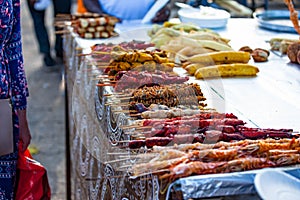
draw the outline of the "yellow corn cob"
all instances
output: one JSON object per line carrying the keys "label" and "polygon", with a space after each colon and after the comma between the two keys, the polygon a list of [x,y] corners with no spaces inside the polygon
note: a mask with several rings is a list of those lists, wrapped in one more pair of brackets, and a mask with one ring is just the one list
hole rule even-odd
{"label": "yellow corn cob", "polygon": [[259,71],[259,69],[255,66],[248,64],[240,63],[237,63],[233,64],[225,64],[210,66],[197,69],[194,75],[198,79],[208,78],[217,77],[224,77],[243,76],[255,76]]}
{"label": "yellow corn cob", "polygon": [[223,64],[236,63],[248,63],[251,57],[250,53],[249,52],[237,51],[220,51],[218,52],[212,52],[204,54],[195,55],[191,57],[187,58],[188,63],[189,62],[198,63],[213,63],[211,62]]}

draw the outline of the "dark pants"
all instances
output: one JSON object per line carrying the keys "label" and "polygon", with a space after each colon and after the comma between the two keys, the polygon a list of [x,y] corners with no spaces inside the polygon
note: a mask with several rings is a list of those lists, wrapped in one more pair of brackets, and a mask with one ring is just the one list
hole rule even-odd
{"label": "dark pants", "polygon": [[[53,0],[54,13],[54,17],[58,16],[56,15],[59,14],[70,14],[71,12],[71,1],[73,0]],[[63,46],[61,34],[56,34],[55,48],[56,54],[58,57],[62,57],[63,53]],[[55,30],[59,30],[59,28],[55,27]]]}
{"label": "dark pants", "polygon": [[32,5],[28,2],[31,0],[27,0],[28,7],[31,15],[32,17],[36,38],[38,42],[40,52],[46,54],[46,53],[50,53],[50,45],[48,33],[45,24],[45,11],[38,11],[34,9],[33,5]]}
{"label": "dark pants", "polygon": [[[43,11],[39,11],[35,10],[33,6],[28,2],[31,0],[27,0],[28,7],[32,17],[33,21],[34,29],[35,33],[38,43],[40,52],[43,53],[50,53],[50,45],[48,32],[46,28],[45,21],[45,10]],[[53,0],[54,16],[55,17],[58,13],[65,14],[70,14],[71,12],[71,0]],[[56,54],[57,56],[61,57],[63,52],[62,39],[62,38],[60,34],[56,34],[55,44],[55,48]],[[58,30],[57,26],[54,30]]]}

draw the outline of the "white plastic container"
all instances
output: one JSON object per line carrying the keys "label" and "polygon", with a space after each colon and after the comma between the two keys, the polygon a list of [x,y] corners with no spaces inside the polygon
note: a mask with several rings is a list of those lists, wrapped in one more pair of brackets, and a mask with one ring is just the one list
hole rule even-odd
{"label": "white plastic container", "polygon": [[226,26],[229,18],[230,18],[230,13],[227,12],[227,11],[210,7],[200,6],[200,9],[181,8],[178,12],[179,17],[182,23],[192,23],[200,27],[201,28],[222,28]]}

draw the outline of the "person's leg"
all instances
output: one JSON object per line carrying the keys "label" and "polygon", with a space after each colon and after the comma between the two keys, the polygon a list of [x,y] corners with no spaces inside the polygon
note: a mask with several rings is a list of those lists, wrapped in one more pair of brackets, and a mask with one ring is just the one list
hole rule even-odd
{"label": "person's leg", "polygon": [[[65,1],[59,0],[53,0],[54,16],[55,18],[57,15],[58,14],[70,14],[71,12],[71,0],[63,0]],[[63,44],[61,34],[56,34],[55,47],[56,55],[58,58],[62,58],[63,56]],[[61,30],[61,28],[55,27],[55,30]]]}
{"label": "person's leg", "polygon": [[33,5],[30,4],[29,0],[27,0],[28,7],[33,21],[35,35],[38,42],[39,47],[39,51],[43,54],[44,54],[44,61],[47,66],[51,66],[55,65],[55,61],[52,59],[51,55],[50,51],[51,53],[49,38],[45,23],[45,10],[41,11],[38,11],[34,9]]}

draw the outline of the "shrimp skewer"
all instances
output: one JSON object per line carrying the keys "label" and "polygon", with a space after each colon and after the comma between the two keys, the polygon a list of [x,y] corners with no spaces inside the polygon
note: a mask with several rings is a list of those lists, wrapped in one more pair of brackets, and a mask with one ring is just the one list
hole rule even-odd
{"label": "shrimp skewer", "polygon": [[171,173],[164,174],[159,177],[162,179],[168,179],[172,181],[176,179],[193,175],[211,174],[220,173],[236,172],[243,171],[257,169],[268,167],[274,167],[275,165],[274,163],[266,158],[245,157],[247,158],[241,158],[229,161],[210,162],[209,163],[198,161],[194,161],[187,163],[181,163],[169,169]]}
{"label": "shrimp skewer", "polygon": [[284,0],[285,4],[287,5],[290,12],[290,20],[292,21],[294,28],[299,35],[300,35],[300,29],[298,17],[298,12],[295,10],[294,5],[292,1],[293,0]]}

